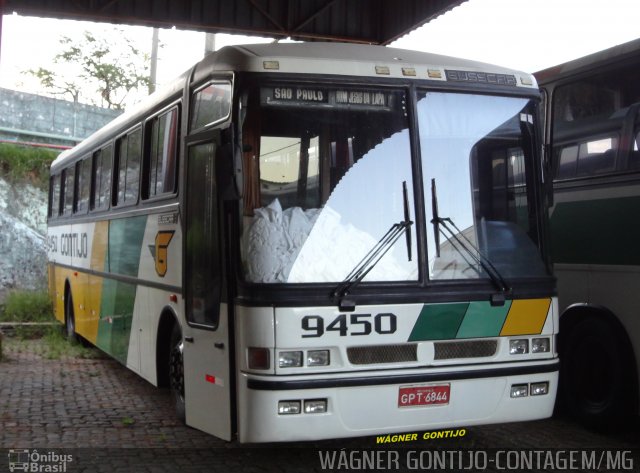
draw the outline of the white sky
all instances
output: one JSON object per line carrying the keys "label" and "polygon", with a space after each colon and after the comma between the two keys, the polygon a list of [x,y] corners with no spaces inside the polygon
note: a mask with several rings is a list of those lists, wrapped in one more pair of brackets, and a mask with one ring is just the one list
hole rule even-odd
{"label": "white sky", "polygon": [[[467,58],[532,72],[640,37],[640,0],[470,0],[460,6],[395,42],[392,46]],[[114,25],[5,15],[3,19],[0,64],[0,87],[35,93],[46,93],[34,78],[21,72],[51,65],[53,57],[61,50],[58,40],[62,35],[79,36],[86,30],[94,32],[113,31]],[[160,33],[160,40],[164,47],[159,51],[158,84],[169,81],[202,58],[204,49],[204,33],[164,29]],[[150,52],[152,29],[143,27],[117,26],[142,49]],[[271,41],[264,38],[221,35],[216,35],[216,48],[229,44]]]}

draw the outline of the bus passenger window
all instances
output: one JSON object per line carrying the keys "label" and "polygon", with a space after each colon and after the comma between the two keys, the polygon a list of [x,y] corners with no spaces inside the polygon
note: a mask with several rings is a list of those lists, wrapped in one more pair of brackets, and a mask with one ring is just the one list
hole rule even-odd
{"label": "bus passenger window", "polygon": [[93,191],[91,209],[102,209],[107,207],[109,202],[111,183],[111,169],[112,151],[113,147],[110,145],[94,153],[93,178]]}
{"label": "bus passenger window", "polygon": [[556,173],[556,179],[566,179],[575,177],[576,173],[576,166],[578,154],[578,145],[573,145],[562,148],[555,153],[559,155],[558,166]]}
{"label": "bus passenger window", "polygon": [[153,119],[148,125],[151,137],[148,173],[146,184],[148,187],[145,191],[145,198],[150,198],[161,194],[174,192],[176,179],[177,147],[178,113],[178,109],[175,108],[160,116]]}
{"label": "bus passenger window", "polygon": [[60,174],[50,177],[50,187],[49,198],[48,215],[50,217],[55,217],[59,215],[60,207]]}
{"label": "bus passenger window", "polygon": [[75,167],[71,166],[63,171],[63,186],[62,190],[63,198],[63,215],[70,215],[73,209],[74,195],[74,187]]}
{"label": "bus passenger window", "polygon": [[77,163],[76,173],[78,181],[78,192],[75,213],[87,213],[90,194],[91,162],[88,157]]}
{"label": "bus passenger window", "polygon": [[191,124],[190,129],[195,130],[223,120],[229,116],[231,109],[231,84],[227,82],[216,82],[206,86],[195,93],[193,98],[191,114]]}
{"label": "bus passenger window", "polygon": [[118,140],[117,145],[118,154],[117,155],[116,168],[118,172],[117,190],[116,194],[117,198],[115,205],[131,205],[137,202],[139,185],[139,178],[141,155],[141,128],[138,128]]}
{"label": "bus passenger window", "polygon": [[616,150],[618,146],[618,140],[614,137],[608,137],[589,141],[580,144],[578,160],[578,167],[577,172],[579,176],[590,176],[596,174],[601,174],[615,170],[615,160]]}

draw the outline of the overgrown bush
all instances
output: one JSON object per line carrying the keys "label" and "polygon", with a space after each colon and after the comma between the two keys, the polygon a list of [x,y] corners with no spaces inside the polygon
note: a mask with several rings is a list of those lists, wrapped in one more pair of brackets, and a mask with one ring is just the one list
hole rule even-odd
{"label": "overgrown bush", "polygon": [[28,182],[43,189],[48,187],[49,168],[52,162],[60,152],[43,148],[38,148],[4,143],[0,143],[0,175],[11,182]]}
{"label": "overgrown bush", "polygon": [[[7,322],[54,322],[53,309],[49,295],[43,291],[12,291],[6,298],[4,304],[4,309],[0,314],[0,321]],[[18,325],[15,327],[16,335],[22,338],[29,338],[43,336],[47,331],[47,326],[22,326]]]}

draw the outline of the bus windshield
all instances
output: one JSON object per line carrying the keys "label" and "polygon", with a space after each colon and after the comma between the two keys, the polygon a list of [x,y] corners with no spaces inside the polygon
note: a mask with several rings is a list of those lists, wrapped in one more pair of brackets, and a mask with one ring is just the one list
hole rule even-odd
{"label": "bus windshield", "polygon": [[433,226],[428,243],[430,280],[488,278],[487,265],[496,269],[501,278],[534,277],[547,275],[539,247],[539,226],[536,215],[533,145],[534,105],[529,99],[452,93],[427,92],[419,94],[417,104],[427,224]]}
{"label": "bus windshield", "polygon": [[[406,182],[409,211],[414,216],[412,168],[405,92],[391,89],[277,86],[259,88],[249,100],[244,121],[242,140],[245,152],[244,177],[243,267],[246,281],[266,283],[341,282],[393,225],[404,219],[403,186]],[[404,238],[399,239],[366,277],[364,281],[418,280],[416,257],[409,261],[409,253],[416,255],[415,231],[411,233],[411,253]]]}
{"label": "bus windshield", "polygon": [[[259,88],[248,101],[243,119],[244,185],[242,249],[244,277],[247,282],[268,283],[341,282],[393,225],[405,220],[403,185],[408,188],[408,215],[415,217],[412,165],[407,110],[409,106],[404,91],[391,89],[276,86]],[[422,163],[427,229],[410,232],[409,239],[399,238],[363,281],[417,281],[418,275],[416,234],[426,234],[429,265],[428,277],[435,280],[494,279],[510,278],[548,276],[539,247],[540,231],[536,213],[533,144],[534,104],[530,99],[454,93],[426,92],[418,94],[417,113]]]}

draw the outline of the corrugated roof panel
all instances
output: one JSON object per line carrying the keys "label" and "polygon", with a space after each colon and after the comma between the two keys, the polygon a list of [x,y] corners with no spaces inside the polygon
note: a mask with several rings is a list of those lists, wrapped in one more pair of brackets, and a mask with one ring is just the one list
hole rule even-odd
{"label": "corrugated roof panel", "polygon": [[202,31],[255,34],[277,38],[290,37],[303,40],[325,40],[387,44],[433,18],[462,3],[467,0],[234,0],[189,0],[183,1],[161,0],[39,0],[4,0],[4,13],[14,11],[20,14],[60,18],[81,19],[105,22],[164,27],[174,26]]}

